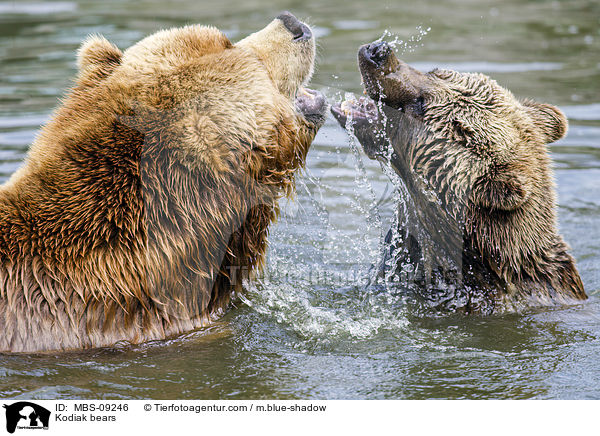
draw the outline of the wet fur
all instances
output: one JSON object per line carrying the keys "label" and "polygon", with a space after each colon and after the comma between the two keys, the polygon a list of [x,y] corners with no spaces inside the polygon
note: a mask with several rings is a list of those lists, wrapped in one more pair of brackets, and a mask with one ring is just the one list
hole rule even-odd
{"label": "wet fur", "polygon": [[[293,100],[278,89],[282,84],[291,89],[310,76],[308,69],[294,77],[280,76],[276,84],[250,46],[243,41],[234,46],[214,28],[193,26],[161,32],[146,39],[123,54],[102,37],[92,37],[80,49],[78,83],[35,141],[24,164],[0,190],[0,351],[25,352],[78,349],[111,345],[119,341],[139,342],[165,338],[203,326],[226,310],[234,293],[241,290],[242,273],[255,271],[264,264],[269,224],[278,217],[277,199],[293,192],[295,171],[303,165],[308,148],[321,122],[309,122],[295,110]],[[298,56],[296,68],[312,67],[313,55]],[[270,32],[285,34],[285,29],[273,22]],[[258,45],[261,38],[254,36],[251,43]]]}
{"label": "wet fur", "polygon": [[[557,107],[527,100],[519,101],[508,91],[485,75],[439,70],[424,74],[399,61],[384,43],[375,43],[361,47],[359,53],[359,64],[367,92],[380,106],[372,116],[379,120],[375,127],[359,119],[356,135],[369,155],[391,165],[405,183],[409,196],[407,225],[398,229],[400,244],[391,247],[383,263],[383,268],[401,275],[404,267],[409,264],[419,273],[410,278],[415,292],[432,306],[442,310],[487,314],[533,306],[570,303],[587,298],[573,259],[557,228],[555,186],[547,144],[561,138],[567,132],[567,120]],[[333,112],[343,124],[346,116],[338,109]],[[391,244],[394,240],[392,231],[387,240]],[[357,113],[364,110],[353,104]]]}

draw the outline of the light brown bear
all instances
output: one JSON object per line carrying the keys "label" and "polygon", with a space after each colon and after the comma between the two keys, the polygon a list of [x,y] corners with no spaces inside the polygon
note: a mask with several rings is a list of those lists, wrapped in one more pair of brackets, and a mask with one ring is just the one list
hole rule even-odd
{"label": "light brown bear", "polygon": [[567,246],[557,230],[555,191],[551,163],[546,145],[561,138],[567,132],[567,120],[557,107],[526,100],[521,101],[485,75],[436,69],[428,73],[421,73],[397,59],[389,45],[380,41],[360,47],[358,56],[360,69],[368,98],[346,102],[331,110],[342,125],[353,124],[356,135],[369,157],[380,160],[391,170],[405,201],[400,204],[397,230],[393,228],[387,239],[390,248],[384,257],[381,269],[389,281],[399,281],[401,285],[437,309],[482,314],[521,309],[532,305],[563,304],[586,298],[581,280]]}
{"label": "light brown bear", "polygon": [[309,27],[286,12],[262,30],[233,45],[218,29],[196,25],[158,32],[122,52],[102,37],[90,37],[79,50],[77,84],[37,137],[23,165],[0,190],[0,331],[0,352],[32,352],[109,346],[119,341],[134,343],[165,338],[203,326],[226,309],[234,292],[241,290],[241,278],[264,264],[269,224],[277,218],[279,197],[293,192],[295,171],[303,165],[310,143],[324,121],[327,103],[321,94],[302,88],[312,75],[316,43]]}

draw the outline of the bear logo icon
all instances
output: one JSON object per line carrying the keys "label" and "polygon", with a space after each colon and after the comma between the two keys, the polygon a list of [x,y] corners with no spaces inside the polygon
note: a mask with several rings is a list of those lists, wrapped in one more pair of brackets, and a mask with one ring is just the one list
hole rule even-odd
{"label": "bear logo icon", "polygon": [[9,433],[14,433],[17,427],[30,429],[37,428],[47,429],[49,425],[49,421],[51,412],[43,407],[33,403],[25,401],[3,406],[6,410],[6,428]]}

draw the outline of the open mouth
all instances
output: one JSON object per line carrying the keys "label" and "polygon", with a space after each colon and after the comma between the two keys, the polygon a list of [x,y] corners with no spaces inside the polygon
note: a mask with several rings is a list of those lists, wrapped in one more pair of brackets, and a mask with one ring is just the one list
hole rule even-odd
{"label": "open mouth", "polygon": [[361,97],[357,100],[347,100],[339,104],[333,105],[331,108],[331,112],[341,125],[346,125],[349,119],[352,124],[359,124],[366,123],[371,124],[378,120],[379,116],[377,107],[375,103],[371,98]]}
{"label": "open mouth", "polygon": [[332,107],[331,111],[340,124],[345,125],[349,120],[356,126],[365,123],[372,124],[380,118],[379,112],[376,101],[382,100],[382,87],[380,81],[385,74],[390,73],[394,63],[392,60],[395,59],[392,48],[386,43],[381,41],[363,45],[359,48],[358,55],[358,62],[365,89],[365,93],[370,98],[362,97],[357,100],[349,100]]}
{"label": "open mouth", "polygon": [[384,118],[377,105],[373,100],[367,97],[362,97],[357,100],[348,100],[331,107],[331,112],[340,124],[344,127],[352,129],[352,133],[357,137],[367,155],[371,159],[383,158],[386,154],[387,145]]}
{"label": "open mouth", "polygon": [[[341,125],[345,127],[349,120],[353,123],[355,135],[361,139],[358,134],[364,124],[370,125],[372,130],[379,128],[391,128],[389,121],[391,117],[399,121],[398,125],[405,124],[411,120],[422,123],[426,112],[426,98],[428,88],[431,84],[429,74],[422,73],[397,58],[391,46],[383,41],[376,41],[360,47],[358,51],[358,62],[365,92],[368,98],[363,97],[357,100],[349,100],[333,107],[331,111]],[[368,151],[362,141],[364,149]]]}
{"label": "open mouth", "polygon": [[324,121],[327,108],[327,100],[323,94],[315,90],[300,85],[296,94],[295,103],[296,108],[304,117],[310,123],[317,125],[321,125]]}

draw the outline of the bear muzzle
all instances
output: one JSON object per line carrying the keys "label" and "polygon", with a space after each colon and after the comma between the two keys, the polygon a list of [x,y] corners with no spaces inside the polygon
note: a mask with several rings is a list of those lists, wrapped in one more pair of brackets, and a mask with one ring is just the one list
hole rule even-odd
{"label": "bear muzzle", "polygon": [[409,108],[412,115],[418,116],[422,115],[420,105],[430,85],[430,79],[428,75],[417,70],[397,58],[388,43],[381,41],[378,41],[361,46],[358,52],[358,62],[366,93],[375,101],[381,100],[387,105],[397,109],[405,109]]}
{"label": "bear muzzle", "polygon": [[392,49],[386,42],[382,41],[375,41],[375,42],[361,46],[359,49],[359,62],[361,59],[372,64],[377,68],[381,68],[385,66],[390,57],[393,53]]}
{"label": "bear muzzle", "polygon": [[310,28],[305,24],[298,20],[294,15],[287,11],[286,11],[275,17],[282,22],[285,28],[292,33],[294,41],[304,41],[312,39],[312,32]]}

